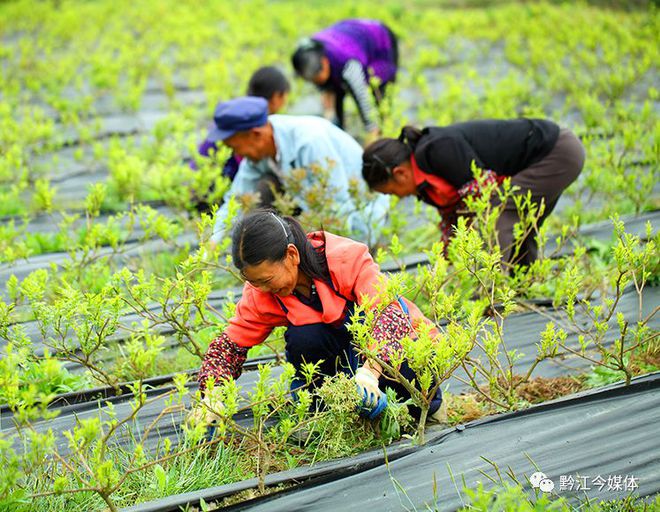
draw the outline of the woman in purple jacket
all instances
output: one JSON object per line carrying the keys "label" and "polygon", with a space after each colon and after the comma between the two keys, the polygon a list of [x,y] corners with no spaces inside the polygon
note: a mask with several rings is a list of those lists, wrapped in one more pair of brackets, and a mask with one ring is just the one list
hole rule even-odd
{"label": "woman in purple jacket", "polygon": [[[396,37],[388,27],[379,21],[360,19],[352,19],[339,22],[301,41],[292,57],[292,62],[296,72],[302,78],[315,84],[323,91],[324,117],[334,120],[335,124],[343,128],[344,120],[343,101],[347,92],[354,98],[366,129],[372,136],[379,133],[378,126],[374,118],[373,100],[377,105],[382,100],[386,85],[395,81],[398,64],[398,45]],[[380,81],[378,87],[372,87],[370,80],[372,76]]]}

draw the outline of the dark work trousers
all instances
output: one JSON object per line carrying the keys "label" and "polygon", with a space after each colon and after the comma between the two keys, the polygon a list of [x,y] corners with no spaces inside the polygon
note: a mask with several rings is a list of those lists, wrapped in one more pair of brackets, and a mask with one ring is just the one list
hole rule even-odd
{"label": "dark work trousers", "polygon": [[[517,193],[524,194],[531,190],[532,200],[538,204],[545,203],[544,211],[539,223],[539,227],[553,210],[561,194],[579,175],[583,167],[585,159],[585,150],[579,139],[569,130],[561,128],[555,147],[541,160],[511,177],[511,184],[521,188]],[[510,199],[497,222],[498,239],[504,261],[524,265],[532,263],[537,257],[538,248],[535,238],[536,233],[532,233],[524,239],[517,255],[513,254],[513,228],[520,220],[515,204]],[[494,204],[501,204],[498,198],[494,198]]]}
{"label": "dark work trousers", "polygon": [[[273,204],[275,200],[275,192],[281,194],[285,191],[283,185],[279,179],[275,174],[268,173],[258,180],[255,191],[259,193],[259,199],[258,208],[274,208]],[[301,214],[302,210],[299,206],[296,206],[291,213],[292,216],[296,217]]]}
{"label": "dark work trousers", "polygon": [[268,173],[258,180],[255,191],[260,194],[259,207],[264,208],[271,207],[275,199],[274,191],[281,193],[283,192],[283,185],[275,174]]}
{"label": "dark work trousers", "polygon": [[[350,319],[353,309],[353,303],[348,303],[345,319],[337,325],[318,323],[300,326],[290,326],[285,333],[285,342],[286,358],[298,371],[304,362],[313,363],[323,360],[320,366],[320,374],[328,376],[334,375],[341,371],[352,377],[359,365],[359,357],[354,348],[352,337],[346,326]],[[400,399],[406,400],[410,398],[410,394],[402,385],[381,375],[379,386],[383,391],[388,387],[392,388]],[[399,370],[408,381],[417,380],[414,373],[405,361]],[[442,394],[439,388],[431,404],[430,415],[440,407],[442,400]],[[305,384],[302,374],[298,373],[292,385],[292,391]],[[418,418],[420,413],[419,408],[412,406],[408,408],[412,416]]]}

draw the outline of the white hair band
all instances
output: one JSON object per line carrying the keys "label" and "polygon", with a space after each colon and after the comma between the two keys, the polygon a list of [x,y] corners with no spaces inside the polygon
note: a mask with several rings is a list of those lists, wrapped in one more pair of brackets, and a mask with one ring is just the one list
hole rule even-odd
{"label": "white hair band", "polygon": [[286,230],[286,228],[283,222],[275,213],[271,212],[270,212],[272,216],[276,219],[281,226],[285,235],[287,242],[289,241],[289,236]]}

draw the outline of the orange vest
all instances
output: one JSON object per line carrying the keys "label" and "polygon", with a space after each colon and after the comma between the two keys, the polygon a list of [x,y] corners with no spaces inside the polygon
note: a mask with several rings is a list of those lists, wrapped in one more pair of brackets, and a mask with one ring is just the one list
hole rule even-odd
{"label": "orange vest", "polygon": [[460,199],[458,192],[451,184],[441,177],[422,171],[418,166],[414,155],[411,155],[411,163],[414,175],[415,185],[417,186],[418,194],[424,201],[434,206],[444,208],[455,205]]}
{"label": "orange vest", "polygon": [[[249,347],[259,344],[266,339],[274,327],[291,325],[298,326],[317,323],[334,324],[344,318],[347,300],[361,305],[363,297],[372,297],[377,295],[378,284],[384,277],[370,255],[366,245],[349,239],[326,232],[313,232],[307,236],[315,247],[321,246],[325,242],[325,254],[332,283],[332,287],[326,282],[314,278],[314,283],[323,307],[321,312],[304,304],[293,295],[282,297],[263,291],[245,282],[242,296],[237,305],[235,313],[224,331],[234,343],[240,346]],[[408,308],[412,324],[416,327],[421,322],[429,322],[414,303],[404,299]],[[286,307],[286,313],[278,301]]]}

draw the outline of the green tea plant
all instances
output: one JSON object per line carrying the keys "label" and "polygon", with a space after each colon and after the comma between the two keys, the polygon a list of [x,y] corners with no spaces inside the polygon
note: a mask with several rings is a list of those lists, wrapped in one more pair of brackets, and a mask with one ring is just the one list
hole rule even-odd
{"label": "green tea plant", "polygon": [[10,367],[13,371],[20,370],[12,375],[11,382],[4,382],[0,390],[0,403],[8,403],[8,394],[29,387],[29,394],[35,393],[40,402],[49,402],[51,397],[58,394],[67,393],[83,389],[90,385],[86,376],[73,374],[63,366],[62,362],[52,357],[47,350],[42,357],[35,357],[30,352],[28,347],[20,347],[9,343],[5,348],[6,355],[1,364],[6,367],[3,371],[3,375],[8,376]]}
{"label": "green tea plant", "polygon": [[[217,330],[231,315],[232,299],[228,299],[225,311],[216,311],[208,302],[215,270],[229,266],[209,265],[204,251],[195,252],[173,267],[171,277],[147,274],[144,269],[133,271],[127,267],[113,273],[106,258],[99,257],[98,246],[67,264],[64,272],[58,275],[45,269],[33,272],[20,283],[15,279],[9,281],[8,289],[14,303],[6,306],[7,325],[11,325],[15,304],[22,303],[29,308],[45,344],[57,358],[81,365],[89,372],[89,377],[97,382],[117,388],[121,380],[140,379],[156,375],[166,348],[163,338],[155,333],[162,331],[172,333],[177,346],[189,353],[193,358],[182,358],[188,366],[175,366],[174,370],[182,370],[197,366],[210,340],[208,336],[199,336],[199,332],[210,329]],[[143,224],[144,237],[168,239],[175,234],[171,226],[177,227],[147,207],[139,206],[127,215],[127,225],[131,230],[137,222]],[[7,339],[13,342],[23,339],[19,330],[7,328]],[[89,212],[96,213],[102,200],[102,194],[96,194],[96,201],[90,201]],[[124,316],[136,312],[139,321],[125,321]],[[85,282],[89,274],[95,281],[93,289],[88,289]],[[30,340],[23,340],[23,345],[32,347]],[[93,230],[91,215],[86,221]],[[225,283],[231,274],[225,271]],[[103,268],[104,274],[99,275],[98,268]]]}
{"label": "green tea plant", "polygon": [[[210,313],[206,306],[206,301],[211,290],[210,283],[211,274],[207,271],[198,273],[196,267],[191,271],[184,273],[179,272],[175,278],[157,279],[154,275],[148,278],[141,273],[134,275],[126,269],[117,276],[125,293],[116,294],[127,306],[147,320],[150,328],[166,325],[174,331],[176,338],[182,346],[202,359],[204,352],[193,333],[202,328],[216,325],[214,318],[206,318]],[[158,304],[158,309],[151,307],[154,303]]]}
{"label": "green tea plant", "polygon": [[[423,445],[426,420],[431,403],[441,385],[455,370],[474,346],[477,335],[481,329],[481,318],[476,309],[469,313],[465,322],[454,321],[450,320],[447,326],[437,330],[430,324],[418,325],[416,338],[406,337],[401,341],[401,351],[390,355],[390,360],[386,361],[379,355],[383,345],[374,342],[370,334],[381,313],[374,300],[366,300],[356,308],[349,329],[359,350],[368,360],[373,361],[381,367],[386,375],[402,384],[411,396],[412,403],[421,410],[417,431],[418,442]],[[399,296],[404,295],[401,281],[392,277],[381,291],[377,300],[383,304],[389,304]],[[401,374],[400,367],[404,359],[415,373],[417,378],[410,381]]]}
{"label": "green tea plant", "polygon": [[[186,375],[175,375],[171,388],[147,396],[145,388],[139,380],[131,385],[133,397],[125,417],[121,417],[108,402],[98,413],[79,418],[71,430],[60,432],[35,428],[36,422],[55,418],[59,410],[46,408],[55,395],[38,381],[24,382],[19,369],[25,366],[26,352],[13,349],[11,344],[6,350],[8,355],[0,364],[0,379],[4,399],[12,414],[3,411],[3,429],[0,435],[0,454],[2,481],[0,488],[0,509],[5,510],[55,510],[66,504],[78,503],[90,510],[103,510],[102,503],[111,510],[117,510],[124,504],[155,497],[167,489],[180,490],[196,489],[210,484],[208,470],[222,468],[223,464],[235,469],[220,469],[212,477],[234,482],[245,477],[242,467],[247,467],[247,461],[238,459],[231,447],[220,447],[211,454],[206,444],[201,447],[184,436],[174,443],[171,439],[163,439],[154,449],[146,441],[161,422],[176,420],[184,409],[183,399],[189,394]],[[159,415],[143,425],[139,417],[143,408],[153,402],[161,404]],[[132,362],[143,374],[151,363],[142,356]],[[182,478],[176,481],[176,473],[182,473]]]}
{"label": "green tea plant", "polygon": [[[198,407],[209,408],[216,416],[214,437],[224,443],[239,443],[240,450],[254,462],[254,470],[258,478],[258,490],[262,495],[265,491],[265,478],[273,468],[295,466],[306,461],[312,462],[349,455],[373,446],[388,444],[397,439],[410,427],[410,419],[404,407],[397,403],[393,394],[389,393],[392,402],[376,423],[359,417],[359,398],[355,384],[349,376],[342,373],[322,379],[322,383],[318,386],[316,367],[308,363],[304,370],[306,386],[296,389],[293,400],[289,389],[296,370],[288,363],[284,363],[279,377],[273,378],[271,365],[260,365],[258,379],[253,389],[243,398],[240,386],[233,380],[224,380],[216,384],[211,380],[206,392],[214,397],[213,406],[199,403]],[[205,433],[205,425],[194,422],[185,428],[192,439],[199,440]],[[246,413],[251,413],[252,426],[244,426],[237,420]]]}
{"label": "green tea plant", "polygon": [[[597,300],[581,296],[582,278],[574,267],[569,269],[558,287],[554,304],[559,305],[567,312],[567,328],[579,334],[580,347],[576,349],[563,342],[559,344],[562,349],[571,354],[585,359],[606,371],[612,371],[619,374],[628,385],[634,373],[631,357],[635,350],[642,347],[655,351],[658,345],[658,332],[650,328],[649,323],[659,311],[657,305],[645,316],[643,305],[643,291],[649,280],[657,277],[660,261],[658,257],[656,239],[653,235],[650,223],[646,226],[646,243],[642,242],[640,237],[626,233],[624,223],[614,216],[613,220],[617,241],[612,250],[615,272],[610,273],[609,289]],[[627,318],[616,309],[626,287],[633,287],[638,299],[638,314],[636,319]],[[606,336],[612,328],[609,322],[615,318],[619,334],[611,347],[606,342]],[[588,327],[584,328],[576,318],[576,307],[583,311],[589,321]]]}
{"label": "green tea plant", "polygon": [[[523,196],[517,200],[524,213],[517,234],[538,236],[542,258],[523,270],[501,264],[492,228],[497,208],[479,199],[471,204],[472,220],[460,222],[450,247],[438,245],[437,213],[422,205],[394,200],[380,239],[373,245],[379,260],[392,259],[404,267],[408,255],[426,249],[431,265],[394,277],[384,301],[403,294],[417,302],[431,320],[441,323],[440,330],[403,343],[406,356],[432,367],[413,384],[422,407],[438,380],[458,364],[478,396],[494,411],[525,406],[519,389],[542,359],[559,355],[586,356],[601,382],[629,378],[643,370],[640,355],[657,351],[653,306],[641,316],[620,318],[616,306],[624,290],[634,289],[641,302],[645,288],[657,283],[657,234],[647,234],[653,245],[618,232],[614,245],[576,242],[575,233],[584,223],[655,209],[660,134],[657,113],[658,9],[626,5],[624,10],[553,3],[480,5],[467,9],[413,2],[407,9],[392,0],[313,7],[302,20],[295,2],[196,5],[148,0],[144,2],[45,3],[5,2],[0,7],[0,61],[0,214],[9,217],[0,229],[0,258],[3,264],[54,251],[71,251],[71,262],[7,283],[2,315],[4,400],[27,418],[50,413],[45,408],[52,393],[79,386],[61,368],[62,359],[88,365],[84,378],[92,385],[149,377],[167,367],[168,371],[195,368],[212,335],[231,314],[231,300],[219,312],[208,303],[211,291],[240,283],[231,272],[227,237],[214,249],[207,242],[213,216],[193,213],[197,200],[218,203],[229,183],[218,176],[226,148],[209,160],[193,156],[199,170],[191,171],[182,161],[193,154],[211,118],[211,105],[244,90],[246,77],[261,65],[273,63],[289,69],[287,58],[297,39],[344,17],[366,17],[384,20],[400,38],[401,68],[380,109],[382,134],[396,137],[402,124],[444,124],[472,118],[549,117],[581,134],[589,156],[582,175],[565,194],[572,204],[551,216],[540,230],[535,217],[540,214]],[[363,449],[349,427],[357,423],[351,406],[309,421],[304,442],[279,447],[265,471]],[[500,339],[504,320],[521,307],[548,314],[549,325],[538,336],[538,351],[530,368],[519,368],[519,358]],[[175,491],[176,466],[182,455],[130,475],[109,498],[123,506],[145,486],[155,495]],[[52,445],[47,435],[35,437],[33,459],[4,451],[1,497],[16,491],[10,509],[32,492],[49,492],[49,487],[14,486],[23,468],[36,467]],[[345,235],[342,219],[325,206],[333,182],[320,165],[319,187],[308,190],[308,210],[301,218],[309,229],[323,228]],[[110,173],[82,200],[64,200],[62,180],[53,173],[68,170],[69,161],[82,169]],[[39,503],[52,509],[108,507],[96,491],[41,497]],[[64,214],[54,233],[30,233],[29,222],[36,214],[65,211],[82,207],[82,215]],[[164,253],[127,255],[127,239],[163,241]],[[35,319],[49,347],[48,356],[35,349],[20,321]],[[113,135],[105,117],[133,111],[132,128]],[[176,219],[161,217],[138,202],[160,200],[179,213]],[[177,242],[177,235],[197,230],[202,251]],[[314,93],[312,86],[293,81],[292,103]],[[529,299],[554,297],[555,312],[535,308]],[[352,103],[348,101],[349,126],[358,139],[362,135]],[[284,213],[297,206],[290,198],[297,181],[280,200]],[[188,92],[203,94],[208,105],[186,105]],[[361,343],[367,356],[376,354],[365,327]],[[105,493],[112,489],[86,473],[85,481]],[[361,209],[369,196],[351,191],[357,209]],[[239,203],[232,200],[226,228],[228,234]],[[367,325],[378,314],[375,303],[365,313]],[[251,441],[251,453],[266,453],[266,446]],[[577,333],[583,346],[568,344],[568,333]],[[119,213],[103,223],[98,220],[101,211]],[[558,233],[555,249],[549,250],[549,233]],[[150,111],[158,94],[167,101]],[[137,314],[138,321],[124,321],[124,314]],[[232,467],[252,467],[242,459]],[[200,454],[199,469],[210,460]],[[559,253],[574,244],[569,257]],[[331,404],[331,391],[322,400]]]}
{"label": "green tea plant", "polygon": [[475,489],[463,488],[469,503],[460,509],[463,512],[470,510],[485,512],[488,511],[504,511],[513,509],[523,511],[566,511],[573,510],[569,505],[564,498],[554,496],[545,494],[532,498],[527,495],[521,486],[506,484],[490,489],[485,489],[483,484],[481,482]]}
{"label": "green tea plant", "polygon": [[592,512],[635,511],[651,511],[660,505],[660,500],[656,498],[653,502],[649,503],[642,498],[631,495],[622,499],[610,500],[598,500],[581,499],[576,502],[570,502],[563,497],[549,494],[541,494],[531,498],[520,485],[503,484],[487,490],[481,482],[475,489],[463,488],[469,502],[459,510],[463,512],[472,511],[484,512],[512,510],[542,512],[546,511],[561,512],[571,512],[577,510]]}
{"label": "green tea plant", "polygon": [[[507,348],[503,333],[504,319],[535,293],[569,298],[564,307],[571,308],[571,302],[585,285],[599,287],[612,268],[607,266],[596,272],[585,262],[584,251],[578,248],[575,255],[539,260],[524,269],[502,264],[495,228],[503,204],[512,201],[522,219],[514,228],[515,242],[512,252],[516,254],[522,241],[529,236],[537,236],[542,255],[548,235],[537,226],[545,206],[532,204],[529,195],[520,195],[506,183],[498,189],[482,183],[483,194],[466,200],[468,214],[460,217],[445,257],[443,245],[437,242],[427,254],[430,265],[418,268],[415,275],[390,277],[389,289],[379,300],[386,304],[401,294],[418,302],[429,317],[446,325],[440,327],[440,335],[426,333],[417,340],[404,342],[400,361],[392,365],[380,360],[368,335],[377,312],[361,311],[366,317],[353,320],[353,327],[360,348],[366,357],[380,364],[392,378],[406,383],[415,404],[423,408],[433,393],[420,396],[413,383],[405,380],[396,370],[397,363],[405,359],[418,373],[417,385],[429,386],[429,382],[440,383],[459,366],[465,371],[466,378],[454,373],[455,378],[469,385],[496,409],[512,409],[521,406],[517,390],[531,378],[536,367],[544,360],[568,352],[576,352],[566,344],[566,331],[551,321],[539,335],[536,357],[528,368],[520,368],[519,364],[522,354]],[[636,283],[640,296],[646,279],[656,271],[655,243],[644,244],[627,234],[621,225],[616,228],[622,240],[616,249],[619,273]],[[617,301],[611,301],[604,317],[602,307],[597,307],[582,335],[595,337],[602,350],[607,321],[614,313]],[[623,355],[628,353],[616,344],[619,356],[603,352],[603,364],[623,366]],[[642,327],[631,350],[657,338]],[[403,249],[398,237],[393,237],[389,252],[396,260]],[[557,242],[558,249],[565,245],[574,229],[566,225]],[[548,286],[549,276],[554,276],[554,286]],[[419,435],[422,440],[423,425],[420,420]],[[482,180],[479,171],[475,169],[477,179]],[[633,374],[629,364],[628,381]],[[652,238],[650,226],[646,238]],[[479,352],[471,352],[473,347],[479,347]],[[625,322],[620,314],[622,330]]]}
{"label": "green tea plant", "polygon": [[[449,259],[453,264],[456,279],[477,299],[474,304],[492,317],[486,323],[487,329],[476,343],[486,360],[468,354],[461,365],[467,374],[469,384],[495,405],[506,409],[514,407],[517,401],[516,386],[530,378],[535,367],[544,359],[555,355],[557,339],[554,333],[548,330],[541,334],[539,353],[521,381],[514,380],[514,365],[521,355],[506,348],[503,329],[504,320],[515,308],[514,298],[520,295],[514,287],[518,283],[511,276],[512,267],[501,260],[501,249],[497,241],[496,223],[505,204],[513,201],[521,220],[514,227],[514,247],[510,248],[512,255],[517,255],[524,240],[528,237],[536,237],[539,231],[538,222],[545,206],[532,204],[529,194],[521,195],[505,181],[503,187],[496,189],[491,186],[482,186],[483,194],[466,199],[466,205],[472,216],[469,229],[466,216],[459,219],[455,235],[449,245]],[[477,381],[477,375],[488,383],[489,393],[483,392]],[[469,301],[468,297],[464,295],[462,300]],[[478,180],[482,179],[477,171]],[[492,200],[497,194],[497,201]]]}
{"label": "green tea plant", "polygon": [[[206,349],[206,344],[201,344],[197,333],[209,328],[220,329],[228,320],[233,310],[232,296],[228,297],[225,311],[218,311],[210,305],[208,299],[214,284],[219,283],[224,286],[240,284],[242,281],[231,266],[228,258],[226,264],[215,261],[227,246],[227,242],[220,248],[211,249],[206,246],[190,254],[177,264],[171,277],[160,277],[154,274],[147,274],[141,270],[134,272],[125,268],[113,275],[114,293],[125,306],[144,320],[149,329],[158,329],[165,328],[171,331],[179,346],[202,361]],[[202,240],[213,227],[213,218],[205,214],[196,226]]]}
{"label": "green tea plant", "polygon": [[[224,405],[221,411],[213,411],[221,419],[215,423],[216,435],[220,438],[237,434],[253,447],[255,454],[255,471],[258,477],[259,491],[263,493],[265,489],[265,478],[270,470],[273,460],[288,442],[291,435],[304,427],[307,411],[311,405],[311,395],[306,391],[301,391],[298,395],[298,402],[294,406],[288,398],[290,382],[296,370],[290,365],[286,363],[278,380],[270,380],[272,366],[264,365],[259,367],[259,378],[254,388],[248,395],[248,409],[252,411],[253,419],[253,427],[243,427],[233,418],[241,409],[240,389],[234,380],[222,382],[218,386],[212,385],[206,392],[214,395]],[[278,422],[274,428],[270,420],[281,413],[285,414],[283,409],[293,409],[294,416],[289,416],[287,420]],[[204,425],[193,426],[199,435],[204,433]]]}
{"label": "green tea plant", "polygon": [[[273,204],[282,214],[292,215],[302,206],[296,203],[296,198],[300,198],[306,206],[300,216],[300,222],[307,226],[322,226],[329,231],[338,234],[349,234],[345,222],[346,217],[350,212],[342,212],[341,217],[339,212],[329,210],[328,205],[334,205],[333,197],[338,190],[334,183],[332,176],[333,162],[323,162],[309,169],[302,168],[293,170],[282,184],[284,192],[275,191],[275,200]],[[356,187],[352,188],[351,200],[355,198]],[[336,208],[342,205],[335,205]]]}
{"label": "green tea plant", "polygon": [[[260,366],[257,386],[245,396],[235,381],[223,381],[217,386],[211,383],[208,392],[222,399],[223,407],[218,412],[215,437],[211,442],[203,440],[206,432],[204,424],[184,423],[177,443],[165,438],[154,448],[147,440],[160,423],[184,412],[184,399],[189,394],[186,375],[176,375],[172,388],[148,394],[140,381],[133,383],[129,412],[121,417],[108,402],[99,412],[77,420],[73,428],[61,434],[51,431],[37,432],[30,421],[58,414],[33,401],[11,403],[16,430],[4,430],[0,442],[0,458],[8,464],[2,469],[14,472],[0,491],[0,505],[26,511],[37,504],[47,510],[55,509],[63,496],[73,503],[86,503],[90,509],[101,509],[101,502],[111,510],[158,493],[181,490],[184,484],[173,480],[180,471],[193,488],[203,487],[209,476],[201,471],[222,461],[235,467],[234,471],[222,470],[218,476],[233,481],[244,478],[253,470],[259,480],[259,493],[265,493],[265,477],[272,470],[354,453],[375,446],[382,446],[397,438],[411,426],[405,408],[393,401],[378,423],[358,418],[359,398],[353,381],[346,375],[327,378],[321,386],[297,390],[295,401],[289,398],[289,389],[294,370],[290,365],[285,365],[279,377],[274,379],[271,366]],[[141,411],[152,402],[163,403],[160,413],[147,424],[140,424]],[[247,412],[252,421],[251,427],[240,422]],[[18,440],[27,443],[19,451],[16,447]],[[308,386],[314,375],[314,369],[310,367]],[[56,442],[62,434],[67,443]]]}
{"label": "green tea plant", "polygon": [[[48,497],[65,494],[96,493],[113,512],[119,510],[113,495],[132,474],[141,472],[179,456],[186,455],[198,449],[197,445],[172,447],[169,441],[154,455],[147,452],[144,446],[146,438],[160,419],[183,409],[182,399],[187,394],[186,377],[181,375],[174,378],[174,389],[151,398],[147,398],[141,383],[134,384],[130,415],[120,419],[112,407],[105,407],[105,419],[101,415],[78,420],[73,429],[62,433],[68,444],[65,450],[56,447],[54,434],[51,429],[42,434],[28,428],[19,429],[12,435],[28,442],[18,454],[11,446],[11,437],[3,440],[1,457],[12,462],[18,473],[11,479],[11,486],[0,496],[6,505],[12,504],[16,507]],[[164,401],[165,406],[157,418],[145,428],[140,437],[136,439],[121,469],[117,465],[118,455],[122,450],[114,446],[125,427],[134,422],[144,406],[155,400]],[[23,404],[11,404],[18,412],[28,407]]]}
{"label": "green tea plant", "polygon": [[85,293],[70,286],[63,285],[55,299],[47,303],[44,299],[44,283],[48,278],[48,273],[37,271],[24,280],[21,286],[21,292],[28,300],[45,345],[58,357],[80,364],[89,370],[96,380],[119,390],[116,376],[102,368],[98,363],[99,354],[107,349],[107,339],[115,333],[118,327],[118,320],[121,313],[121,303],[117,297],[113,297],[111,287],[106,287],[101,293]]}

